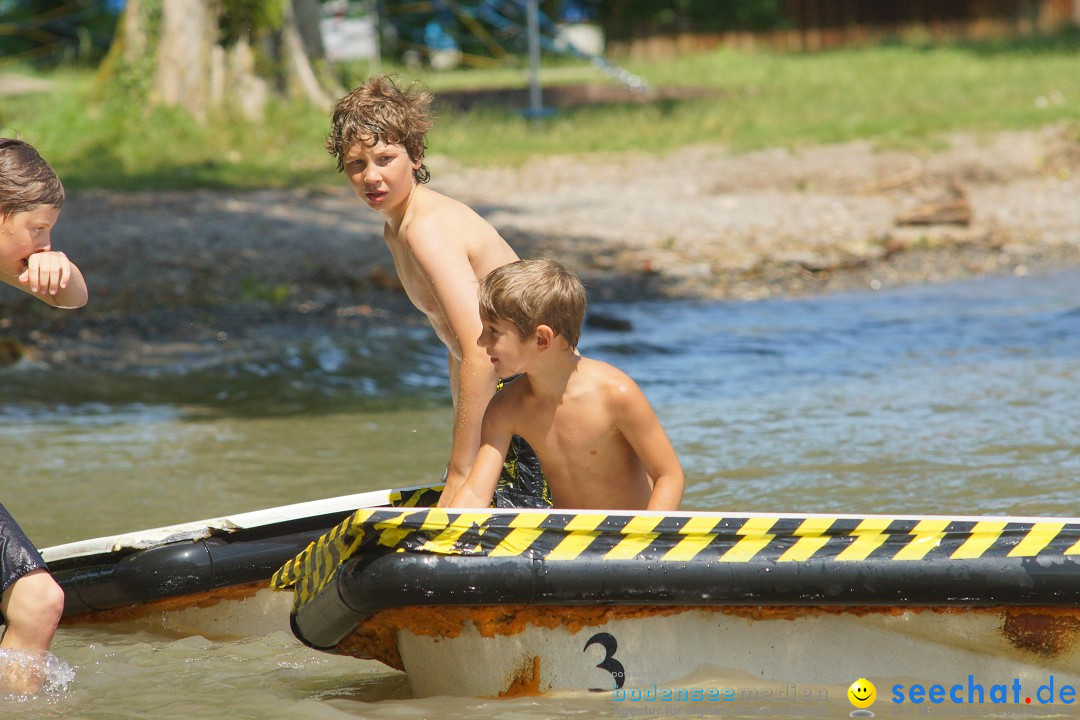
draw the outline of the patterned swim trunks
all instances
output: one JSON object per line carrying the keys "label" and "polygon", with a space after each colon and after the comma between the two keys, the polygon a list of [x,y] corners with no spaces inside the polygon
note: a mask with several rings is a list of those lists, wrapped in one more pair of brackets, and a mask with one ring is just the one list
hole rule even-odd
{"label": "patterned swim trunks", "polygon": [[[546,509],[552,507],[550,490],[536,453],[521,436],[513,435],[496,488],[493,499],[492,507],[509,508],[537,508]],[[496,391],[501,390],[514,377],[499,380]]]}

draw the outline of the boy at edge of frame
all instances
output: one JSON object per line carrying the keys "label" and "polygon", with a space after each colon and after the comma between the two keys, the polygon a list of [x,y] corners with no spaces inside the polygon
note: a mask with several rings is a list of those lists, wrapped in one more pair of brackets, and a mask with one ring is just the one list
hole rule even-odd
{"label": "boy at edge of frame", "polygon": [[[63,253],[52,248],[51,231],[58,219],[65,195],[61,182],[51,167],[30,144],[16,139],[0,138],[0,281],[25,292],[56,308],[79,308],[87,303],[88,293],[82,273]],[[64,607],[64,592],[49,573],[44,560],[5,508],[0,503],[0,620],[6,624],[0,643],[0,650],[13,650],[41,660],[49,650]],[[38,693],[45,682],[41,663],[22,663],[6,656],[0,664],[0,690],[24,694]]]}

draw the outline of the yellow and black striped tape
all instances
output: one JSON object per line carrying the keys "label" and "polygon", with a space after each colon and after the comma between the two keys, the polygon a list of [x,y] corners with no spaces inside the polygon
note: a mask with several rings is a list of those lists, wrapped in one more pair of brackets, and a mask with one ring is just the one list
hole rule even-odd
{"label": "yellow and black striped tape", "polygon": [[271,583],[276,589],[295,588],[298,609],[327,584],[340,564],[362,550],[497,556],[540,555],[546,562],[571,561],[583,558],[606,561],[636,560],[719,563],[835,561],[839,562],[878,561],[971,560],[985,557],[1018,558],[1080,555],[1080,525],[1055,520],[1037,521],[983,518],[927,518],[921,519],[764,516],[725,516],[718,514],[675,516],[638,516],[597,512],[547,512],[493,513],[486,511],[449,512],[436,508],[408,509],[361,509],[279,570]]}
{"label": "yellow and black striped tape", "polygon": [[[329,581],[337,567],[355,553],[366,537],[372,537],[364,525],[370,511],[360,510],[309,545],[304,551],[281,567],[272,577],[270,583],[271,588],[280,590],[295,587],[298,597],[311,597]],[[436,503],[443,489],[443,484],[392,491],[387,498],[389,507],[412,508],[426,508]]]}

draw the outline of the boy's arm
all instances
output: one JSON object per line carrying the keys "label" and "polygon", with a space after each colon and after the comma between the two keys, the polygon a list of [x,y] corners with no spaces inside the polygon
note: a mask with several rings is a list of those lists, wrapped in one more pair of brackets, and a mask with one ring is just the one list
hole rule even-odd
{"label": "boy's arm", "polygon": [[88,293],[82,273],[62,252],[56,251],[33,253],[27,260],[27,269],[17,276],[0,273],[0,280],[34,296],[55,307],[68,309],[81,307],[87,303]]}
{"label": "boy's arm", "polygon": [[439,507],[466,508],[485,508],[490,506],[501,472],[505,456],[513,434],[513,426],[510,408],[506,403],[494,401],[489,404],[483,419],[481,443],[468,477],[454,495],[448,495],[449,485],[444,491],[439,503]]}
{"label": "boy's arm", "polygon": [[446,486],[452,493],[464,483],[472,467],[481,443],[481,427],[484,411],[495,392],[496,383],[495,374],[489,358],[481,348],[471,350],[463,349],[461,362],[451,357],[451,366],[456,362],[457,367],[451,371],[451,381],[455,384],[454,395],[456,400],[451,452],[447,471]]}
{"label": "boy's arm", "polygon": [[419,227],[407,240],[410,250],[420,265],[445,320],[449,336],[442,337],[452,356],[451,365],[457,362],[456,372],[450,371],[456,387],[452,388],[455,404],[452,446],[446,482],[447,493],[451,495],[466,481],[480,445],[480,428],[488,402],[494,394],[497,380],[490,359],[477,342],[482,330],[477,295],[478,282],[463,244],[445,236],[438,236]]}
{"label": "boy's arm", "polygon": [[650,404],[638,386],[627,377],[612,391],[616,422],[618,427],[636,453],[646,472],[654,482],[647,509],[673,511],[679,510],[684,488],[684,474],[676,453]]}

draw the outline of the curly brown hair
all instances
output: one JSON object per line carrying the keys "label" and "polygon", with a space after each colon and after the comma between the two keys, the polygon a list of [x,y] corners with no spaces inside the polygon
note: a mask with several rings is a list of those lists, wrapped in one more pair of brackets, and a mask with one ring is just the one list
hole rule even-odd
{"label": "curly brown hair", "polygon": [[31,144],[16,139],[0,138],[0,218],[9,217],[17,213],[26,212],[43,205],[61,208],[65,197],[64,189],[56,173]]}
{"label": "curly brown hair", "polygon": [[[413,162],[422,160],[426,149],[426,134],[434,124],[430,108],[433,98],[431,93],[413,84],[402,91],[389,76],[374,76],[339,100],[331,114],[331,128],[326,144],[327,151],[336,158],[338,171],[343,172],[346,152],[358,141],[373,145],[379,142],[402,145]],[[413,172],[417,182],[426,183],[430,178],[430,170],[422,164]]]}

